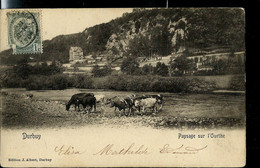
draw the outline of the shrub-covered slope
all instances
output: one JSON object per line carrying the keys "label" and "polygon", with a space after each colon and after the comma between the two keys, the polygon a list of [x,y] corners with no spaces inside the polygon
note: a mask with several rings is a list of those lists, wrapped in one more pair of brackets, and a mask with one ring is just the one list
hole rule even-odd
{"label": "shrub-covered slope", "polygon": [[244,35],[245,31],[244,10],[236,8],[217,8],[207,9],[175,8],[173,9],[159,9],[139,10],[135,9],[132,13],[125,13],[123,16],[106,23],[87,28],[79,33],[68,35],[60,35],[50,40],[43,41],[43,54],[25,55],[12,55],[11,49],[0,53],[0,62],[3,64],[14,64],[22,57],[34,57],[37,61],[57,60],[64,62],[68,62],[69,58],[69,50],[70,46],[81,46],[85,55],[94,54],[102,54],[106,56],[111,60],[128,55],[133,55],[137,57],[142,56],[148,56],[152,53],[158,55],[167,55],[173,52],[183,51],[185,49],[195,50],[212,49],[222,46],[226,46],[235,51],[239,51],[244,50]]}

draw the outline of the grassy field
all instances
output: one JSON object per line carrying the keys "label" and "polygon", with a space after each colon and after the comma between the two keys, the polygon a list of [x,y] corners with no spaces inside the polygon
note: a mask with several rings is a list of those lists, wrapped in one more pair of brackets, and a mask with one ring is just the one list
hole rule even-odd
{"label": "grassy field", "polygon": [[[128,95],[133,94],[133,92],[121,92],[97,90],[83,90],[75,89],[39,91],[27,91],[24,89],[6,89],[2,91],[2,107],[3,127],[10,128],[34,128],[57,127],[75,127],[89,125],[115,127],[141,127],[164,128],[175,128],[179,129],[192,128],[203,128],[203,129],[220,127],[235,128],[244,126],[245,122],[245,95],[213,94],[181,94],[163,93],[164,98],[163,109],[154,115],[148,111],[148,114],[142,116],[136,111],[134,116],[123,116],[119,117],[119,112],[114,113],[114,109],[107,105],[97,104],[97,113],[83,114],[83,111],[75,113],[74,107],[67,111],[65,109],[65,104],[73,94],[83,92],[91,92],[97,95],[105,95],[107,98],[115,96],[125,97]],[[33,94],[33,98],[31,99],[26,98],[25,94]],[[158,94],[156,93],[144,93],[147,94]],[[143,94],[142,92],[137,94]]]}

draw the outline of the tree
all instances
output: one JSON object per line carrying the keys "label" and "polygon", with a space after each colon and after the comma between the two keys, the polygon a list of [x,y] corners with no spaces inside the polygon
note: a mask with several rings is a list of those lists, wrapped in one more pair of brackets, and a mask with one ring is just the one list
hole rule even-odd
{"label": "tree", "polygon": [[32,66],[28,64],[28,60],[25,58],[24,58],[20,60],[17,65],[13,67],[13,70],[15,74],[16,74],[23,79],[27,79],[28,77],[32,72]]}
{"label": "tree", "polygon": [[110,66],[109,65],[105,65],[102,70],[102,75],[105,76],[110,75],[112,72],[112,70]]}
{"label": "tree", "polygon": [[41,65],[41,67],[40,74],[45,75],[50,75],[48,66],[47,62],[43,62]]}
{"label": "tree", "polygon": [[100,67],[97,65],[95,65],[92,70],[93,76],[95,77],[99,77],[100,75]]}
{"label": "tree", "polygon": [[121,71],[129,75],[132,75],[137,73],[135,72],[140,72],[139,69],[139,64],[135,58],[131,57],[126,57],[128,58],[124,59],[121,65]]}
{"label": "tree", "polygon": [[58,63],[54,60],[54,62],[53,60],[50,66],[49,65],[49,70],[51,74],[54,74],[59,73],[63,70],[62,69],[59,65],[58,67]]}
{"label": "tree", "polygon": [[110,66],[106,65],[102,68],[101,68],[97,65],[96,64],[93,68],[92,72],[94,77],[99,77],[106,76],[110,74],[111,74],[112,70]]}
{"label": "tree", "polygon": [[210,62],[209,66],[212,66],[213,68],[213,73],[216,74],[225,74],[227,69],[227,61],[221,60],[221,59],[219,60],[215,60],[211,62]]}
{"label": "tree", "polygon": [[151,35],[151,39],[147,41],[150,41],[151,47],[150,45],[151,49],[155,52],[155,54],[164,56],[170,54],[170,49],[169,49],[171,45],[171,37],[169,32],[167,26],[162,26],[164,27],[157,27],[152,29],[150,33]]}
{"label": "tree", "polygon": [[188,28],[189,35],[188,40],[190,43],[195,45],[196,47],[201,48],[219,45],[220,46],[230,46],[234,51],[244,50],[244,44],[245,24],[244,13],[243,9],[224,9],[218,8],[220,9],[208,9],[204,10],[196,9],[190,10],[192,11],[187,18],[190,25]]}
{"label": "tree", "polygon": [[126,55],[133,57],[137,57],[142,56],[148,57],[150,52],[151,45],[151,41],[149,40],[148,36],[140,35],[141,36],[136,36],[131,40],[129,42],[128,49]]}
{"label": "tree", "polygon": [[154,67],[150,65],[152,64],[145,64],[142,68],[142,74],[146,75],[151,74],[153,73]]}
{"label": "tree", "polygon": [[168,76],[168,68],[164,63],[158,62],[156,66],[154,71],[155,73],[156,74],[162,76]]}
{"label": "tree", "polygon": [[194,62],[191,60],[190,60],[183,56],[179,56],[181,57],[178,57],[174,60],[170,62],[170,67],[172,70],[176,70],[181,74],[185,74],[189,71],[193,71],[196,70],[196,66]]}

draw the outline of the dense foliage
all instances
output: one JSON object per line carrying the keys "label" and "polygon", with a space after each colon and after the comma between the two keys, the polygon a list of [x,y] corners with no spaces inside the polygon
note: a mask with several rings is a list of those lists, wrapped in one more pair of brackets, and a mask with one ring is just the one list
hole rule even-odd
{"label": "dense foliage", "polygon": [[129,75],[134,75],[139,73],[139,64],[135,58],[131,57],[126,57],[128,58],[124,59],[121,65],[121,71]]}
{"label": "dense foliage", "polygon": [[[101,68],[97,66],[92,70],[93,76],[90,76],[86,74],[69,76],[61,73],[62,69],[54,62],[48,66],[46,63],[38,64],[31,66],[25,60],[20,62],[16,66],[1,73],[0,87],[15,88],[23,87],[29,90],[55,89],[65,89],[70,87],[92,89],[109,89],[121,91],[144,91],[167,92],[171,92],[175,93],[182,92],[187,92],[198,93],[211,91],[216,88],[214,82],[207,82],[204,80],[199,78],[177,77],[167,77],[169,72],[168,66],[163,63],[157,63],[156,68],[150,65],[146,65],[142,67],[137,67],[135,71],[131,71],[136,73],[128,75],[126,70],[126,74],[111,75],[111,69],[107,66]],[[244,90],[245,88],[244,75],[236,75],[231,81],[229,89],[236,90]],[[127,65],[133,65],[132,63]]]}
{"label": "dense foliage", "polygon": [[96,64],[93,68],[92,73],[94,77],[101,77],[105,76],[110,75],[112,71],[111,67],[110,67],[107,65],[101,68],[97,65]]}
{"label": "dense foliage", "polygon": [[115,75],[106,76],[100,79],[96,78],[86,75],[82,75],[68,76],[64,74],[56,74],[48,76],[41,75],[35,76],[31,76],[26,79],[22,79],[20,78],[18,82],[17,79],[10,77],[1,83],[2,87],[23,87],[29,90],[43,90],[50,89],[54,90],[61,89],[66,89],[70,87],[90,89],[108,89],[120,91],[143,91],[166,92],[178,93],[180,92],[195,93],[199,93],[212,91],[215,87],[214,83],[204,82],[206,81],[196,79],[192,79],[176,77],[172,78],[173,77],[145,76]]}
{"label": "dense foliage", "polygon": [[246,90],[246,86],[245,75],[239,75],[235,76],[231,79],[230,88],[232,90]]}
{"label": "dense foliage", "polygon": [[[0,86],[3,87],[30,87],[35,89],[40,88],[42,88],[43,85],[46,86],[46,90],[48,88],[58,89],[66,87],[61,83],[67,83],[63,79],[61,74],[63,70],[60,66],[57,65],[55,61],[53,61],[49,66],[46,62],[40,63],[42,64],[38,63],[33,66],[29,64],[28,63],[26,59],[21,59],[12,69],[8,69],[2,72],[0,80]],[[29,81],[33,81],[32,80],[36,81],[34,83],[30,83]],[[57,86],[52,86],[55,85]]]}
{"label": "dense foliage", "polygon": [[183,56],[181,56],[175,59],[175,60],[170,62],[171,75],[182,75],[187,73],[188,72],[197,70],[196,69],[196,64],[191,60],[190,60]]}

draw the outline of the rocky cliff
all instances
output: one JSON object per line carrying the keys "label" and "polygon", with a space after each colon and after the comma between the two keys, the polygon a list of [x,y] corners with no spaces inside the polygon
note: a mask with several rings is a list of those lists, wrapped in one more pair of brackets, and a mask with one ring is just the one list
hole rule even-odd
{"label": "rocky cliff", "polygon": [[100,55],[107,56],[109,61],[121,57],[131,55],[136,57],[158,55],[162,56],[186,50],[192,51],[195,50],[201,50],[213,48],[217,48],[223,46],[228,47],[232,50],[236,51],[240,50],[244,50],[244,35],[245,31],[244,24],[244,10],[236,8],[214,8],[208,9],[186,8],[175,8],[171,9],[157,9],[135,10],[131,13],[126,13],[121,17],[110,21],[110,22],[90,27],[79,33],[68,35],[61,35],[49,40],[43,42],[43,54],[13,56],[10,49],[0,53],[1,63],[8,64],[13,64],[22,57],[32,58],[39,61],[54,60],[58,60],[62,62],[68,62],[69,58],[69,48],[72,46],[78,46],[82,48],[85,55]]}

